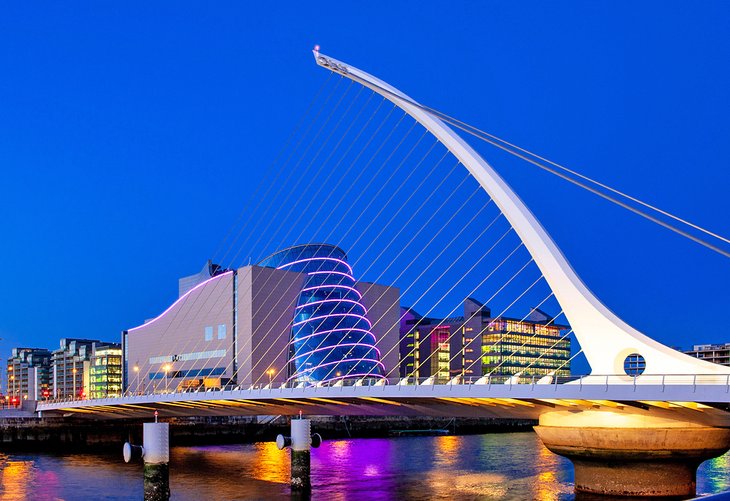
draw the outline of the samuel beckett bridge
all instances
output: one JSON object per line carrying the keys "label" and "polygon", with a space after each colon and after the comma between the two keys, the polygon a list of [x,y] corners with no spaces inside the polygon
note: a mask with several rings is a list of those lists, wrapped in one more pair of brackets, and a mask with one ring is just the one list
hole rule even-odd
{"label": "samuel beckett bridge", "polygon": [[[495,170],[454,129],[497,147],[507,162],[522,159],[727,257],[729,240],[421,104],[372,75],[322,54],[315,48],[315,62],[330,74],[274,164],[280,169],[242,213],[243,225],[226,238],[228,247],[219,262],[181,284],[180,298],[163,314],[124,333],[126,394],[112,398],[38,402],[38,413],[104,419],[233,415],[410,415],[518,418],[538,419],[537,433],[549,450],[571,458],[576,468],[576,488],[603,493],[683,495],[694,492],[695,470],[702,460],[725,453],[730,447],[730,368],[699,360],[662,345],[621,320],[586,287],[536,217]],[[589,375],[571,376],[569,367],[583,358],[590,367]],[[254,265],[240,251],[270,256]],[[472,307],[456,317],[464,297]],[[257,216],[269,200],[273,201],[264,218]]]}

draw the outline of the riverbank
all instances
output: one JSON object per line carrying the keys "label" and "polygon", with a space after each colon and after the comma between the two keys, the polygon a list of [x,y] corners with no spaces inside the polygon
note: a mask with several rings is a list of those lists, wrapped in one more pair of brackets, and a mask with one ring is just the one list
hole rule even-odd
{"label": "riverbank", "polygon": [[[119,448],[124,442],[141,443],[142,420],[97,421],[65,418],[38,418],[16,417],[0,419],[0,451],[98,451]],[[454,435],[531,431],[537,421],[525,420],[478,418],[384,417],[342,417],[314,416],[312,420],[312,428],[326,439],[385,437],[411,430],[427,433],[431,430],[435,433],[443,434],[445,430]],[[170,423],[171,445],[203,445],[248,443],[273,441],[279,433],[288,434],[289,429],[287,417],[264,416],[260,417],[231,417],[175,418],[164,420]]]}

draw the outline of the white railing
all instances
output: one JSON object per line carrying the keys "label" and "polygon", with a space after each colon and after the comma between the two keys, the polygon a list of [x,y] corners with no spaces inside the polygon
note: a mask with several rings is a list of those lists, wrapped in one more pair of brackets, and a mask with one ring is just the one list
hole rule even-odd
{"label": "white railing", "polygon": [[365,391],[372,390],[376,387],[419,387],[419,393],[446,387],[467,387],[506,388],[530,386],[544,388],[551,387],[569,387],[580,392],[584,387],[594,390],[598,387],[602,387],[607,391],[611,388],[637,388],[651,386],[663,393],[669,387],[691,387],[693,391],[710,386],[730,394],[730,375],[704,374],[646,374],[634,377],[623,374],[613,374],[603,375],[592,374],[588,375],[550,376],[491,375],[479,377],[467,377],[455,376],[450,379],[433,377],[423,378],[350,378],[334,380],[329,382],[304,382],[290,381],[265,383],[250,385],[235,385],[231,384],[213,388],[155,390],[150,392],[126,392],[120,397],[109,397],[97,399],[80,399],[72,397],[57,399],[44,399],[39,403],[99,402],[110,403],[121,398],[143,399],[150,396],[169,395],[196,395],[214,392],[255,392],[262,394],[288,389],[306,389],[316,393],[318,388],[335,388],[366,387]]}

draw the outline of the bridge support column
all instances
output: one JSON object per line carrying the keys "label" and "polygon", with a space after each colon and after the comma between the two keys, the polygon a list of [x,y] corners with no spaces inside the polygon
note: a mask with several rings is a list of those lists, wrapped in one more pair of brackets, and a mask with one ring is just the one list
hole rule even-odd
{"label": "bridge support column", "polygon": [[169,475],[169,423],[143,423],[144,492],[144,501],[166,501],[170,498]]}
{"label": "bridge support column", "polygon": [[730,449],[730,429],[703,426],[692,423],[649,416],[618,412],[593,410],[580,412],[560,411],[544,414],[535,430],[548,449],[571,460],[575,468],[575,491],[618,496],[674,496],[695,496],[697,467],[705,460],[721,455]]}

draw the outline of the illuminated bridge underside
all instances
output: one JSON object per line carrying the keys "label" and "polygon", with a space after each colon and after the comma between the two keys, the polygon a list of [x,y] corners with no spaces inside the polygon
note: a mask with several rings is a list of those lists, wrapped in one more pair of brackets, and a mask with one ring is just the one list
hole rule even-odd
{"label": "illuminated bridge underside", "polygon": [[294,388],[220,391],[200,393],[148,395],[90,401],[39,403],[38,408],[45,416],[58,414],[96,419],[150,418],[156,410],[163,417],[253,415],[296,415],[301,411],[307,415],[410,415],[538,419],[541,414],[557,410],[577,411],[591,409],[602,409],[669,419],[707,426],[730,427],[730,393],[728,387],[717,385],[644,385],[635,387],[623,385],[519,385],[444,385]]}

